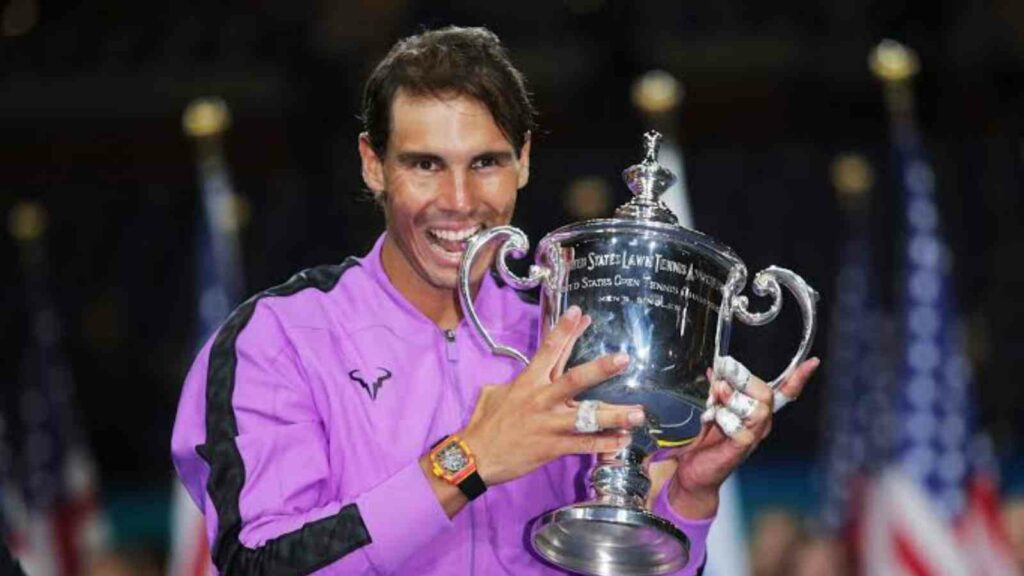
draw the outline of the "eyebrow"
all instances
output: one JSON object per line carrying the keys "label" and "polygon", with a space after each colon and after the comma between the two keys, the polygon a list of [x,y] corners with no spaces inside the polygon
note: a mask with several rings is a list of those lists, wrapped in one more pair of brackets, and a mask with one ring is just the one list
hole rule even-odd
{"label": "eyebrow", "polygon": [[485,158],[490,158],[502,163],[514,161],[514,155],[511,151],[503,150],[498,150],[494,151],[487,151],[473,157],[473,160],[477,160]]}
{"label": "eyebrow", "polygon": [[397,155],[398,162],[405,164],[413,164],[422,161],[429,161],[441,164],[445,162],[443,160],[439,155],[422,152],[402,152]]}
{"label": "eyebrow", "polygon": [[[403,164],[413,164],[422,161],[429,161],[441,164],[446,164],[445,160],[439,155],[427,152],[420,152],[410,151],[397,153],[396,159]],[[480,153],[474,156],[470,161],[474,161],[486,158],[490,158],[503,163],[510,162],[514,159],[514,155],[511,151],[505,150],[493,150]]]}

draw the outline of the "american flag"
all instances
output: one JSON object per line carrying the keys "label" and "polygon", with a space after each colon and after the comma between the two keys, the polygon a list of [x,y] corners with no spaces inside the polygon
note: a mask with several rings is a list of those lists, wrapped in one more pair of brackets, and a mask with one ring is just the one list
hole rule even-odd
{"label": "american flag", "polygon": [[891,449],[890,437],[892,406],[890,396],[893,380],[893,322],[882,306],[878,272],[873,263],[866,206],[848,208],[844,211],[846,238],[841,248],[837,287],[829,345],[830,357],[826,365],[828,386],[825,413],[826,426],[822,524],[832,533],[854,533],[857,527],[861,488],[887,459]]}
{"label": "american flag", "polygon": [[[75,412],[73,379],[62,348],[61,325],[57,310],[49,296],[48,265],[42,233],[36,236],[19,239],[30,328],[29,343],[22,359],[18,384],[4,391],[6,413],[2,470],[3,494],[4,536],[28,573],[38,576],[71,576],[83,574],[90,562],[105,552],[109,544],[109,525],[97,502],[97,472]],[[45,214],[40,206],[24,204],[19,207]]]}
{"label": "american flag", "polygon": [[894,461],[872,485],[865,525],[865,572],[871,574],[947,575],[1014,574],[997,568],[993,572],[971,562],[976,544],[961,538],[957,532],[977,506],[968,506],[968,486],[972,476],[971,447],[975,437],[970,369],[956,312],[951,253],[941,234],[940,217],[935,196],[935,179],[912,121],[895,125],[894,149],[899,163],[905,223],[905,240],[901,252],[902,281],[900,288],[900,336],[902,340],[898,387],[894,387]]}
{"label": "american flag", "polygon": [[[215,332],[241,298],[243,281],[237,233],[239,225],[239,200],[232,188],[228,172],[219,150],[212,146],[206,148],[199,161],[199,177],[201,181],[201,203],[196,230],[196,246],[198,310],[195,339],[196,351]],[[200,511],[180,482],[176,480],[173,486],[171,555],[169,559],[168,576],[201,576],[216,573],[210,558],[205,522]]]}

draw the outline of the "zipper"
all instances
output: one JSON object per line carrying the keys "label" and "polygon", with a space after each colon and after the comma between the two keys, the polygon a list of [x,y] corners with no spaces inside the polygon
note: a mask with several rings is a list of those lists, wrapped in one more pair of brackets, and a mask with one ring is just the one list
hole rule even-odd
{"label": "zipper", "polygon": [[446,357],[449,362],[457,362],[458,358],[458,351],[456,345],[456,334],[454,329],[448,329],[443,331],[446,342]]}
{"label": "zipper", "polygon": [[[461,415],[466,413],[466,404],[459,384],[457,363],[459,358],[456,340],[456,333],[454,329],[448,329],[444,331],[445,347],[445,356],[450,366],[448,370],[448,383],[457,399]],[[475,512],[472,506],[467,506],[467,511],[469,515],[470,544],[469,557],[469,575],[475,574]]]}

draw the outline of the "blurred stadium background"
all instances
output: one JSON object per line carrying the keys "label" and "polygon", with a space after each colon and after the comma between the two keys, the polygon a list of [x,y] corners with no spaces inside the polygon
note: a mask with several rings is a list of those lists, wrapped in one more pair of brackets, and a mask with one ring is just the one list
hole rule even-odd
{"label": "blurred stadium background", "polygon": [[[109,521],[112,545],[140,573],[161,573],[169,550],[172,470],[167,449],[179,386],[196,348],[199,314],[196,240],[202,205],[195,142],[181,130],[182,112],[194,98],[213,95],[226,101],[233,119],[222,140],[227,169],[240,201],[239,241],[245,294],[277,284],[301,268],[365,252],[384,225],[380,214],[362,192],[356,148],[360,85],[371,67],[399,36],[446,24],[485,25],[499,34],[528,79],[540,112],[531,183],[521,196],[515,222],[537,240],[557,225],[608,211],[627,197],[618,173],[639,158],[639,134],[653,126],[674,135],[685,160],[685,176],[695,227],[731,245],[754,271],[773,263],[796,269],[822,293],[822,322],[814,351],[827,363],[838,353],[829,337],[845,319],[832,313],[838,294],[839,253],[848,228],[837,193],[836,157],[854,152],[867,162],[871,245],[881,310],[898,313],[903,225],[901,159],[892,153],[890,120],[881,84],[866,65],[869,52],[882,38],[896,38],[917,50],[921,69],[914,82],[918,127],[934,171],[938,208],[955,263],[955,308],[966,329],[977,421],[994,442],[1004,504],[1024,498],[1020,375],[1024,341],[1018,322],[1024,317],[1024,226],[1024,4],[1013,0],[850,0],[835,3],[718,1],[701,3],[598,0],[433,3],[410,0],[179,2],[0,0],[0,212],[13,215],[25,200],[45,208],[44,261],[26,257],[25,241],[6,233],[0,241],[3,415],[7,425],[4,471],[16,479],[24,454],[15,425],[26,409],[18,394],[37,360],[33,298],[46,286],[73,391],[74,438],[96,461],[98,507]],[[781,415],[771,437],[739,472],[747,529],[758,546],[756,530],[779,518],[806,531],[818,527],[825,498],[828,374],[820,372],[803,398]],[[779,370],[796,342],[798,319],[791,306],[771,328],[738,330],[734,351],[760,374]],[[679,107],[655,117],[637,108],[635,82],[654,69],[680,80],[685,92]],[[4,483],[5,499],[18,492],[18,481]]]}

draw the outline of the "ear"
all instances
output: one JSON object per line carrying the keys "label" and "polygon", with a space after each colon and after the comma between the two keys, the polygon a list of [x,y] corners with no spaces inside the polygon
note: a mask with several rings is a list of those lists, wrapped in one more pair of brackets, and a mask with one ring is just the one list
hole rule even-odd
{"label": "ear", "polygon": [[359,134],[358,142],[358,146],[362,167],[362,175],[364,182],[376,198],[385,190],[385,182],[383,170],[383,161],[377,154],[370,141],[368,133],[363,132]]}
{"label": "ear", "polygon": [[530,160],[531,138],[531,132],[526,132],[518,161],[519,165],[518,184],[519,189],[523,188],[528,183],[530,174]]}

